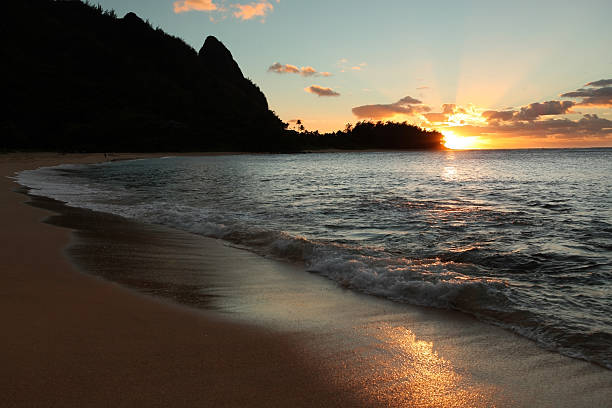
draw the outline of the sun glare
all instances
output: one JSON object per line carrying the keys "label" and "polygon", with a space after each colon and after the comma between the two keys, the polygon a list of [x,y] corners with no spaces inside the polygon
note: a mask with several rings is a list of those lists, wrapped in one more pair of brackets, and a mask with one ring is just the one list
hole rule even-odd
{"label": "sun glare", "polygon": [[471,149],[478,148],[478,137],[468,137],[456,135],[453,131],[448,130],[444,130],[440,132],[444,135],[444,147],[451,149]]}

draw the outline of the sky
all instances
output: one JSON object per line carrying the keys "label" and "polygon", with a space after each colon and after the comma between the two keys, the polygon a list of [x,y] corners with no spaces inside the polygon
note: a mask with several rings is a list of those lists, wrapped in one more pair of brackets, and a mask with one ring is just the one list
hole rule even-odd
{"label": "sky", "polygon": [[612,145],[612,1],[587,0],[583,1],[491,1],[325,0],[99,0],[102,7],[116,11],[119,16],[132,11],[199,50],[207,35],[215,35],[230,50],[246,76],[255,82],[266,95],[271,109],[293,129],[298,118],[308,130],[335,131],[362,120],[404,121],[443,132],[449,147],[463,148],[589,147]]}

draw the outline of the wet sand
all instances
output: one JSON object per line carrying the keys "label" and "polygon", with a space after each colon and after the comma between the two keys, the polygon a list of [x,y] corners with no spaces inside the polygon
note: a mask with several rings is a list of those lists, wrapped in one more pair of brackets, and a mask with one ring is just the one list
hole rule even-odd
{"label": "wet sand", "polygon": [[[3,366],[2,386],[18,405],[78,405],[90,400],[102,405],[135,405],[322,406],[524,406],[607,406],[612,398],[612,371],[540,349],[535,344],[506,331],[479,322],[463,314],[401,305],[348,291],[327,280],[306,272],[302,266],[276,262],[214,240],[160,226],[147,225],[95,212],[68,208],[50,200],[35,200],[33,204],[60,214],[51,216],[47,222],[62,228],[37,223],[46,213],[22,205],[28,197],[3,191],[13,187],[2,179],[2,200],[30,217],[13,220],[15,234],[8,229],[2,235],[3,252],[9,253],[3,242],[23,250],[3,273],[3,319],[14,335],[3,339],[2,349],[11,351],[8,365]],[[66,253],[83,272],[91,273],[140,292],[189,305],[192,309],[176,306],[79,273],[58,253],[69,241],[68,231],[76,230]],[[15,239],[26,224],[32,230]]]}
{"label": "wet sand", "polygon": [[28,197],[13,191],[16,185],[6,177],[18,170],[62,163],[100,161],[102,155],[62,156],[51,154],[0,155],[0,201],[3,227],[0,231],[1,264],[0,281],[0,318],[2,322],[0,378],[1,405],[6,407],[163,406],[343,406],[359,403],[344,391],[330,387],[315,370],[309,370],[294,344],[269,330],[228,321],[211,314],[136,294],[117,285],[79,272],[68,260],[63,250],[71,241],[71,231],[40,222],[51,212],[25,205]]}

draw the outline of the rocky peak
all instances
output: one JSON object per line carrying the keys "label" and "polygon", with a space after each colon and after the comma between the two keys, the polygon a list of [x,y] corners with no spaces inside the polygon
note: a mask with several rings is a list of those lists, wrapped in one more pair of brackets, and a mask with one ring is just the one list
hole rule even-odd
{"label": "rocky peak", "polygon": [[245,79],[237,63],[233,58],[231,53],[218,39],[213,36],[208,36],[199,52],[199,56],[203,64],[210,72],[229,79]]}
{"label": "rocky peak", "polygon": [[145,25],[145,22],[137,15],[133,12],[129,12],[123,17],[123,21],[126,23],[134,25]]}

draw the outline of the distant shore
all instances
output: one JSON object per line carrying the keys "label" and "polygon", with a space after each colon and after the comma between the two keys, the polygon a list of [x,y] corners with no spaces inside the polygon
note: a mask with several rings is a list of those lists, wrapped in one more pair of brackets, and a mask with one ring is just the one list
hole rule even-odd
{"label": "distant shore", "polygon": [[[0,200],[4,227],[0,232],[2,263],[0,307],[6,335],[0,338],[0,350],[5,351],[0,383],[6,406],[353,406],[533,406],[546,407],[605,406],[612,397],[612,371],[540,349],[532,342],[458,313],[410,307],[345,291],[333,284],[291,267],[224,245],[219,241],[84,210],[65,211],[51,203],[47,210],[25,205],[29,197],[14,191],[18,186],[7,177],[20,170],[67,163],[92,163],[105,160],[104,155],[63,155],[46,153],[0,155]],[[80,272],[78,268],[105,269],[91,241],[110,251],[105,261],[113,268],[142,269],[155,273],[173,273],[192,269],[215,275],[223,267],[236,273],[243,285],[230,294],[246,311],[231,321],[214,312],[187,308],[142,294]],[[179,154],[111,154],[106,160],[122,160],[181,155]],[[279,329],[255,318],[254,310],[274,311],[272,321],[279,321]],[[63,229],[40,221],[60,211]],[[82,243],[81,261],[76,262],[74,249],[65,250],[68,244]],[[81,230],[76,220],[91,227],[86,228],[87,242],[70,231]],[[168,263],[167,253],[177,257]]]}

